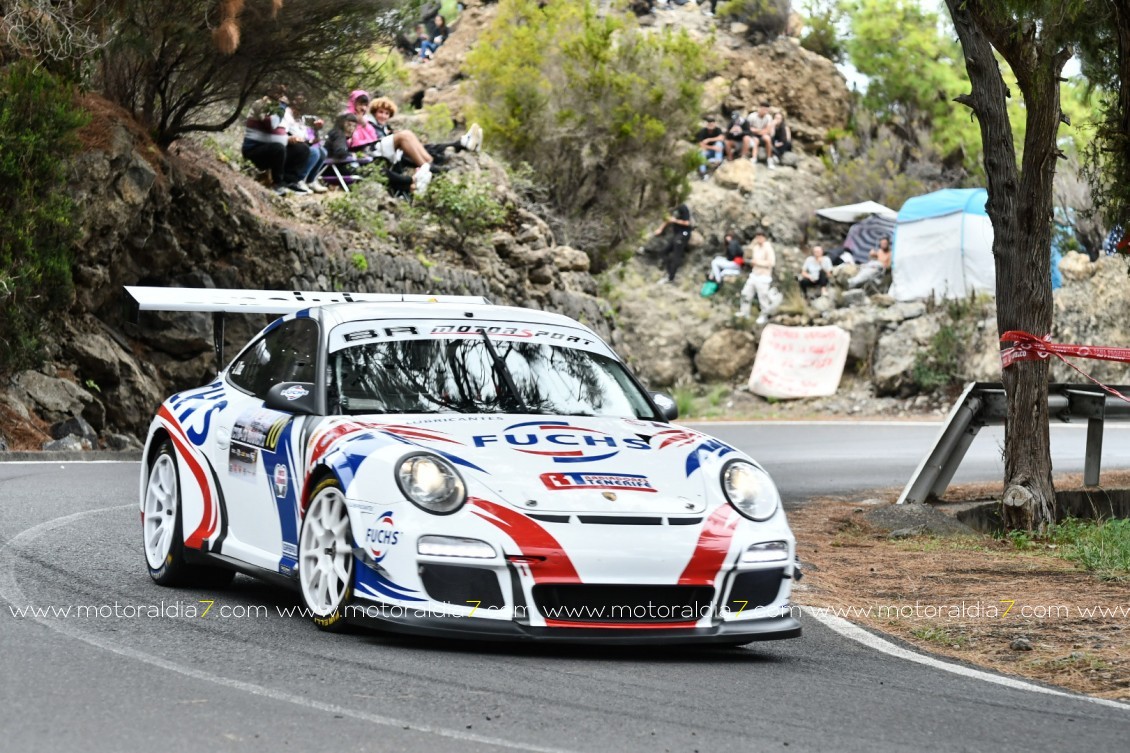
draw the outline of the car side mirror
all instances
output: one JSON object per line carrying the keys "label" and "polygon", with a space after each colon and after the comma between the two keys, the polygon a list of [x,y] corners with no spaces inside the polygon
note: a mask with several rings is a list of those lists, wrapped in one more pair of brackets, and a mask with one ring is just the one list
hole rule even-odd
{"label": "car side mirror", "polygon": [[669,421],[675,421],[679,416],[677,402],[670,396],[665,393],[659,392],[652,392],[651,396],[654,402],[661,412],[664,417]]}
{"label": "car side mirror", "polygon": [[271,387],[264,401],[266,407],[275,410],[301,415],[313,415],[317,413],[315,390],[315,384],[306,382],[282,382]]}

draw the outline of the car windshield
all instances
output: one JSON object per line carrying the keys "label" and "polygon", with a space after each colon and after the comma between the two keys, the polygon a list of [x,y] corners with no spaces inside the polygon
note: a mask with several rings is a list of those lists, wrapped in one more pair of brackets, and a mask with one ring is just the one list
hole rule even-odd
{"label": "car windshield", "polygon": [[620,363],[609,357],[581,349],[528,342],[501,342],[479,337],[373,341],[346,347],[330,354],[330,409],[349,414],[382,413],[520,413],[657,418],[647,399]]}

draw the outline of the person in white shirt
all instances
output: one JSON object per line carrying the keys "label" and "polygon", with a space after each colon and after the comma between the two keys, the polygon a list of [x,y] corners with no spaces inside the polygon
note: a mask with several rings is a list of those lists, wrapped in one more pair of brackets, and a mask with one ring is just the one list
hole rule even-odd
{"label": "person in white shirt", "polygon": [[756,324],[763,325],[768,322],[768,316],[773,313],[780,304],[782,298],[779,292],[772,290],[773,270],[775,266],[775,252],[764,231],[758,231],[753,242],[748,246],[744,259],[751,265],[751,274],[741,292],[741,302],[738,316],[749,317],[753,298],[756,291],[760,313]]}
{"label": "person in white shirt", "polygon": [[764,146],[767,156],[767,165],[771,170],[776,167],[777,160],[774,155],[773,140],[773,135],[775,128],[769,102],[761,101],[756,112],[751,112],[746,119],[749,127],[750,137],[753,143],[752,158],[756,162],[758,155],[759,147]]}
{"label": "person in white shirt", "polygon": [[832,268],[831,260],[824,255],[824,250],[820,244],[812,247],[810,255],[805,260],[799,278],[799,285],[803,294],[808,298],[808,291],[812,289],[818,289],[818,293],[822,296],[829,281],[829,274]]}

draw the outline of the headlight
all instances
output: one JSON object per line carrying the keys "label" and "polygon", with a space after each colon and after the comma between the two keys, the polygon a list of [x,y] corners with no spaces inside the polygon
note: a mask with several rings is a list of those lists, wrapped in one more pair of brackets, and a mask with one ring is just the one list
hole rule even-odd
{"label": "headlight", "polygon": [[723,467],[721,477],[722,487],[728,501],[744,516],[756,521],[768,520],[776,511],[780,503],[779,493],[768,474],[746,461],[734,460]]}
{"label": "headlight", "polygon": [[463,505],[466,498],[466,490],[464,482],[452,464],[438,456],[430,454],[415,454],[407,456],[400,461],[396,471],[396,478],[400,489],[408,499],[419,507],[431,513],[441,515],[453,513]]}

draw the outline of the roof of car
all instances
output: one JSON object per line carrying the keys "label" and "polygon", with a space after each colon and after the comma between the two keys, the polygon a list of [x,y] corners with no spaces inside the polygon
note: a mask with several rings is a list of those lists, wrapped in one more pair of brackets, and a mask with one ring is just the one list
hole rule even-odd
{"label": "roof of car", "polygon": [[322,320],[329,326],[350,322],[373,319],[458,319],[470,322],[481,320],[553,325],[584,329],[590,331],[588,327],[565,315],[526,308],[478,303],[418,302],[355,302],[331,304],[320,306]]}

